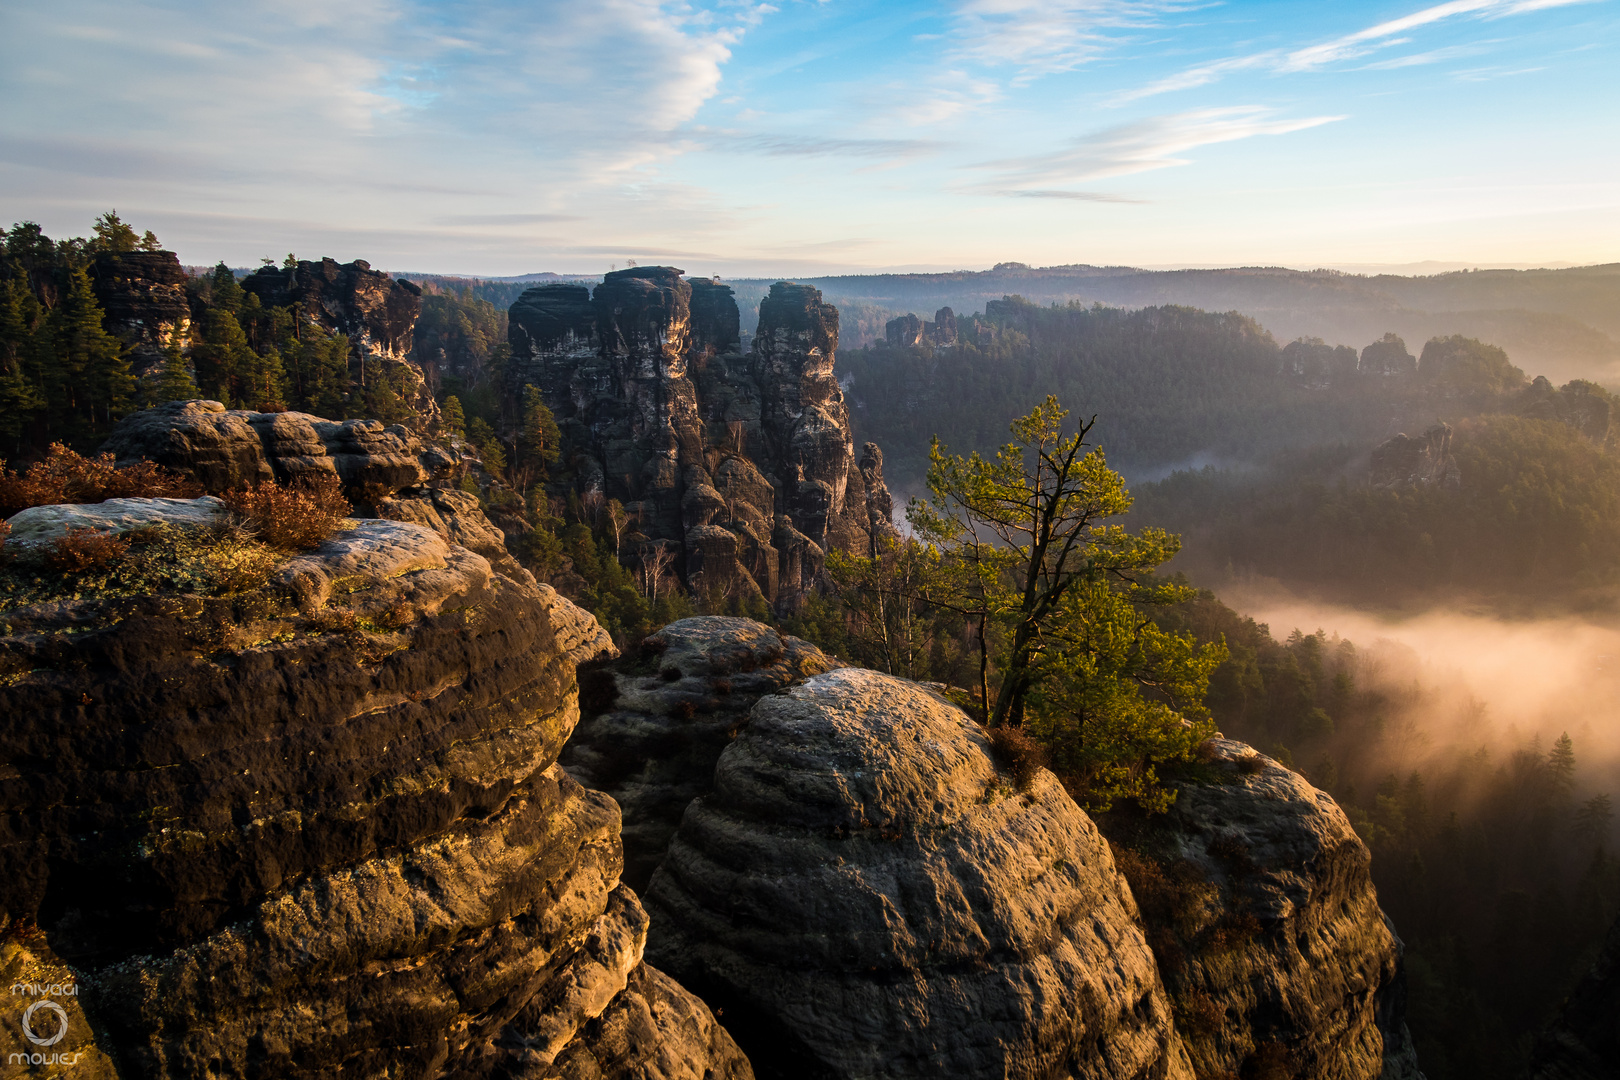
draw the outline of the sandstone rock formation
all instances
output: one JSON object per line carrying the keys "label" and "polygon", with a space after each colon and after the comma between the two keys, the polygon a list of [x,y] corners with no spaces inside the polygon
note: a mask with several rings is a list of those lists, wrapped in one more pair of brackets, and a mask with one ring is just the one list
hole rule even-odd
{"label": "sandstone rock formation", "polygon": [[1281,374],[1289,380],[1312,389],[1321,389],[1342,383],[1356,375],[1358,368],[1358,357],[1355,350],[1347,346],[1329,346],[1320,338],[1306,338],[1302,337],[1283,347],[1280,356]]}
{"label": "sandstone rock formation", "polygon": [[185,349],[190,345],[191,311],[185,288],[186,275],[175,253],[167,251],[98,254],[89,269],[93,291],[104,312],[104,326],[131,346],[131,368],[139,378],[157,372],[163,365],[163,352],[173,344]]}
{"label": "sandstone rock formation", "polygon": [[510,309],[509,395],[519,397],[527,384],[538,387],[556,418],[581,491],[621,500],[633,517],[631,553],[662,547],[674,552],[676,572],[692,587],[757,594],[784,607],[794,607],[820,572],[828,547],[866,551],[876,538],[894,533],[891,521],[872,517],[871,508],[893,502],[874,489],[856,464],[847,411],[833,369],[838,330],[837,313],[814,288],[778,282],[761,304],[759,324],[749,354],[740,352],[737,307],[729,287],[707,279],[686,280],[674,267],[640,267],[608,274],[592,295],[582,284],[550,284],[527,290]]}
{"label": "sandstone rock formation", "polygon": [[1370,480],[1373,487],[1392,489],[1435,486],[1447,489],[1456,489],[1462,480],[1460,470],[1450,451],[1452,431],[1448,424],[1438,423],[1416,438],[1399,433],[1372,450]]}
{"label": "sandstone rock formation", "polygon": [[1607,1080],[1620,1074],[1620,918],[1611,927],[1591,968],[1571,992],[1558,1017],[1538,1039],[1533,1053],[1531,1073],[1533,1080]]}
{"label": "sandstone rock formation", "polygon": [[934,321],[922,321],[913,312],[888,321],[885,326],[885,342],[892,347],[910,347],[923,345],[946,346],[956,343],[958,336],[957,318],[952,308],[945,306],[936,312]]}
{"label": "sandstone rock formation", "polygon": [[862,669],[840,669],[759,700],[748,724],[719,757],[712,794],[693,802],[645,896],[652,923],[647,955],[715,1006],[765,1077],[1187,1077],[1192,1075],[1130,895],[1097,828],[1044,770],[1022,794],[991,757],[984,733],[960,710],[916,684]]}
{"label": "sandstone rock formation", "polygon": [[419,368],[409,361],[416,321],[421,309],[421,289],[415,284],[373,269],[362,259],[341,265],[329,257],[317,262],[301,260],[293,267],[263,266],[242,281],[243,289],[258,296],[263,307],[289,307],[329,331],[348,336],[357,379],[363,386],[386,371],[404,377],[409,385],[405,396],[421,416],[430,420],[437,416],[437,406]]}
{"label": "sandstone rock formation", "polygon": [[575,665],[612,651],[601,628],[548,587],[498,572],[487,559],[417,524],[367,519],[275,569],[268,583],[223,596],[178,592],[109,601],[92,596],[0,614],[0,926],[0,961],[46,984],[73,968],[68,1049],[92,1053],[83,1074],[131,1077],[750,1077],[748,1064],[702,1003],[640,961],[649,922],[634,893],[620,883],[619,809],[569,778],[555,761],[578,716]]}
{"label": "sandstone rock formation", "polygon": [[1220,782],[1183,784],[1171,812],[1128,838],[1120,857],[1134,888],[1166,984],[1177,1005],[1178,1031],[1201,1077],[1269,1072],[1269,1076],[1414,1079],[1420,1076],[1405,1026],[1400,971],[1401,945],[1379,908],[1369,872],[1371,856],[1332,797],[1240,742],[1214,738],[1203,746],[1209,764],[1220,772]]}
{"label": "sandstone rock formation", "polygon": [[624,812],[625,882],[640,893],[662,860],[689,802],[711,790],[716,761],[746,722],[751,708],[762,697],[839,665],[813,645],[748,619],[713,616],[678,620],[644,641],[637,654],[621,659],[616,666],[582,672],[582,718],[559,760],[572,777],[588,787],[611,795]]}
{"label": "sandstone rock formation", "polygon": [[121,421],[103,446],[123,464],[145,459],[192,475],[214,494],[272,479],[284,482],[312,472],[338,475],[353,498],[379,488],[393,490],[420,485],[448,474],[458,462],[454,454],[440,446],[424,446],[420,438],[402,425],[385,426],[377,420],[332,421],[298,412],[263,413],[227,409],[217,401],[168,402],[133,414]]}

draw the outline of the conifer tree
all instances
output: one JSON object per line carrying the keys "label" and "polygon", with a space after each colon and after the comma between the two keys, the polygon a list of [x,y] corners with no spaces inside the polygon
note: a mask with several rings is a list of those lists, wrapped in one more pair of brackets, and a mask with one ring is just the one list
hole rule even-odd
{"label": "conifer tree", "polygon": [[94,296],[85,268],[71,269],[60,301],[46,319],[39,355],[47,401],[91,429],[110,424],[127,409],[136,384],[121,343],[102,327],[102,311]]}
{"label": "conifer tree", "polygon": [[165,351],[165,360],[163,368],[149,395],[154,404],[179,400],[192,400],[199,397],[200,393],[178,344],[171,344]]}
{"label": "conifer tree", "polygon": [[449,394],[444,401],[441,408],[441,429],[444,433],[458,438],[465,437],[465,418],[463,408],[457,396]]}

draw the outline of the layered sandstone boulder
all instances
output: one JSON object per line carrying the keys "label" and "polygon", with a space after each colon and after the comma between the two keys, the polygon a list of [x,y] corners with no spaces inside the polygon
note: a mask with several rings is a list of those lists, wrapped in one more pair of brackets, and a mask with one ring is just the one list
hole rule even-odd
{"label": "layered sandstone boulder", "polygon": [[1413,1080],[1420,1075],[1405,1024],[1400,942],[1380,909],[1370,875],[1370,854],[1335,801],[1296,774],[1239,742],[1214,738],[1201,750],[1218,781],[1183,783],[1170,813],[1146,823],[1108,825],[1142,910],[1148,937],[1177,1010],[1179,1032],[1200,1075],[1267,1073],[1302,1077]]}
{"label": "layered sandstone boulder", "polygon": [[1049,773],[1040,772],[1025,792],[994,759],[983,731],[959,709],[914,683],[862,669],[839,669],[758,700],[748,723],[720,756],[711,793],[691,803],[645,898],[653,922],[647,955],[716,1007],[764,1075],[816,1077],[1187,1077],[1191,1073],[1130,894],[1102,837]]}
{"label": "layered sandstone boulder", "polygon": [[636,652],[613,665],[583,672],[582,719],[559,760],[571,776],[586,786],[609,794],[624,812],[625,883],[642,892],[664,856],[688,803],[710,791],[717,760],[745,725],[751,708],[763,697],[839,665],[811,644],[748,619],[709,616],[679,620],[644,640]]}
{"label": "layered sandstone boulder", "polygon": [[508,393],[516,399],[530,384],[540,390],[557,420],[581,495],[597,492],[625,503],[640,550],[672,550],[676,571],[689,587],[761,596],[785,609],[797,605],[819,574],[829,547],[866,553],[877,540],[894,535],[891,498],[877,471],[857,466],[847,410],[833,370],[838,334],[837,311],[814,288],[778,282],[763,302],[751,352],[740,352],[739,315],[731,288],[716,281],[686,278],[670,267],[640,267],[608,274],[592,295],[583,285],[553,283],[529,289],[510,308]]}
{"label": "layered sandstone boulder", "polygon": [[634,892],[621,884],[620,812],[611,799],[576,784],[555,762],[578,717],[575,664],[611,654],[612,644],[596,622],[544,585],[498,572],[487,559],[422,525],[373,519],[354,522],[314,551],[275,564],[266,579],[202,593],[172,591],[110,600],[92,596],[0,612],[0,921],[0,961],[21,973],[71,971],[68,1046],[100,1075],[151,1077],[751,1076],[747,1063],[703,1003],[641,962],[649,922]]}

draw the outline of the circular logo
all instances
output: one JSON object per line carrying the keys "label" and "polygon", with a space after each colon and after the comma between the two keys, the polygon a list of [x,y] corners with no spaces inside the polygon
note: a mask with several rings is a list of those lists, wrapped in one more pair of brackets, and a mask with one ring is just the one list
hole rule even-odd
{"label": "circular logo", "polygon": [[[33,1043],[40,1046],[51,1046],[64,1038],[68,1027],[68,1015],[60,1005],[51,1000],[40,1000],[29,1006],[23,1015],[22,1022],[23,1033]],[[59,1019],[60,1025],[54,1034],[48,1037],[37,1036],[31,1026],[31,1022],[37,1012],[42,1009],[54,1012]]]}

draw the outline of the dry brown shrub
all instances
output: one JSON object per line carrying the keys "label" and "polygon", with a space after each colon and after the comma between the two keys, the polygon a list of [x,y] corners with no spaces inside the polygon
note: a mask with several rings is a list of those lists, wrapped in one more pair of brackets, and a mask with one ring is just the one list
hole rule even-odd
{"label": "dry brown shrub", "polygon": [[308,624],[310,628],[321,632],[348,631],[356,629],[359,618],[351,608],[324,608],[310,617]]}
{"label": "dry brown shrub", "polygon": [[1219,750],[1213,739],[1207,739],[1199,744],[1195,751],[1195,756],[1197,760],[1206,764],[1212,762],[1219,755]]}
{"label": "dry brown shrub", "polygon": [[44,460],[33,463],[22,476],[0,467],[0,514],[8,515],[32,506],[99,502],[113,498],[196,498],[204,493],[203,485],[190,478],[145,460],[119,469],[111,453],[86,458],[60,443],[53,443]]}
{"label": "dry brown shrub", "polygon": [[222,497],[228,508],[266,544],[281,550],[298,551],[314,548],[331,535],[353,508],[343,496],[341,482],[331,473],[302,476],[289,487],[265,481],[250,489],[228,492]]}
{"label": "dry brown shrub", "polygon": [[1254,753],[1240,758],[1237,763],[1238,770],[1245,775],[1255,775],[1264,771],[1267,764],[1261,755]]}
{"label": "dry brown shrub", "polygon": [[1039,770],[1047,765],[1048,759],[1045,749],[1029,737],[1019,728],[1003,725],[990,730],[989,737],[992,748],[996,754],[1013,773],[1019,791],[1030,791]]}
{"label": "dry brown shrub", "polygon": [[76,527],[52,543],[44,553],[45,562],[51,568],[64,573],[78,573],[103,569],[124,556],[130,545],[128,540],[90,528]]}

